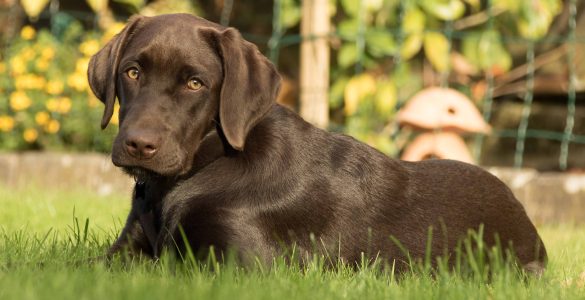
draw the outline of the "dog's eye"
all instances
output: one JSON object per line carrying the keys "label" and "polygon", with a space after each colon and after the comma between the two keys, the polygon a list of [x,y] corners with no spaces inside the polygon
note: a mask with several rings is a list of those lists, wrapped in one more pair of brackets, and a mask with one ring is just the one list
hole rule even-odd
{"label": "dog's eye", "polygon": [[134,68],[131,68],[127,70],[126,73],[128,77],[135,80],[138,79],[139,75],[139,73],[138,69]]}
{"label": "dog's eye", "polygon": [[189,89],[194,90],[198,90],[202,87],[202,83],[197,79],[196,78],[192,78],[188,81],[187,85]]}

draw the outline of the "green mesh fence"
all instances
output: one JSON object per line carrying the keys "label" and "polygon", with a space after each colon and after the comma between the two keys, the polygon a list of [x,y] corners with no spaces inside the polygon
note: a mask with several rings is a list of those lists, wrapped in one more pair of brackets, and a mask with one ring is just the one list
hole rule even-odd
{"label": "green mesh fence", "polygon": [[[568,34],[561,36],[548,37],[548,42],[553,41],[567,45],[567,64],[569,69],[567,81],[568,85],[567,99],[566,103],[567,107],[566,124],[563,131],[544,130],[531,128],[529,121],[534,98],[535,79],[535,48],[544,41],[523,39],[519,37],[505,37],[505,43],[520,43],[526,45],[526,81],[525,92],[522,101],[522,109],[521,118],[517,129],[503,129],[495,130],[490,134],[504,138],[514,138],[516,142],[513,166],[522,168],[527,139],[540,139],[560,142],[560,154],[558,158],[559,169],[564,170],[568,167],[569,148],[570,144],[585,144],[585,135],[575,134],[574,130],[577,95],[577,76],[575,62],[576,43],[585,43],[583,37],[577,38],[576,34],[577,14],[577,0],[570,0],[565,3],[568,7],[570,13],[568,19],[569,25]],[[321,37],[301,37],[297,35],[283,35],[280,22],[281,6],[281,0],[274,0],[273,33],[268,43],[269,56],[273,62],[277,62],[280,48],[300,43],[303,38],[323,38]],[[494,74],[489,71],[485,74],[487,86],[483,102],[480,108],[483,114],[483,118],[489,123],[493,113],[494,95]],[[358,32],[354,40],[358,52],[355,68],[355,74],[363,72],[363,61],[366,43],[365,35],[366,25],[360,13]],[[441,32],[446,36],[449,42],[449,48],[456,41],[461,39],[470,33],[455,30],[452,22],[446,21]],[[480,134],[476,134],[474,139],[473,146],[476,159],[480,158],[481,150],[486,136]],[[492,0],[487,0],[487,28],[491,31],[494,27],[494,20]],[[401,44],[404,40],[404,33],[401,27],[389,29],[387,34],[392,35]],[[449,70],[440,74],[440,86],[448,87]],[[404,17],[404,4],[408,0],[402,0],[399,9],[399,19]],[[393,54],[394,61],[399,64],[401,60],[400,52]],[[360,2],[360,11],[364,10],[365,0]],[[398,106],[402,105],[406,99],[399,99]],[[337,36],[338,32],[332,32],[329,36]],[[225,5],[226,10],[231,6]]]}

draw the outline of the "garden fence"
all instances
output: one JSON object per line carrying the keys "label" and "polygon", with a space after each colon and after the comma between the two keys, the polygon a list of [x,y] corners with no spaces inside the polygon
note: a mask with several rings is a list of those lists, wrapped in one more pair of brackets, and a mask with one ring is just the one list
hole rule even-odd
{"label": "garden fence", "polygon": [[[571,145],[585,144],[585,133],[576,131],[575,123],[578,95],[578,76],[576,68],[576,54],[578,47],[585,44],[585,37],[577,35],[578,0],[568,0],[563,4],[568,7],[567,30],[555,36],[547,35],[541,39],[531,39],[507,35],[502,37],[503,44],[526,47],[524,67],[513,69],[509,75],[515,78],[524,78],[521,96],[522,104],[521,119],[516,129],[495,129],[491,134],[501,138],[515,138],[515,146],[513,166],[522,168],[527,139],[537,139],[554,141],[559,143],[558,167],[562,170],[567,169],[569,156],[582,154],[569,152]],[[567,87],[564,96],[566,104],[566,118],[564,130],[558,131],[537,129],[529,122],[535,97],[535,76],[537,70],[542,64],[537,54],[537,49],[545,43],[563,46],[563,54],[561,59],[565,59],[568,70],[565,78]],[[339,39],[346,43],[355,43],[356,53],[356,62],[353,67],[354,76],[364,72],[367,42],[365,34],[368,25],[363,18],[358,18],[357,34],[353,37],[341,34],[335,29],[327,35],[303,36],[297,33],[290,33],[283,27],[281,15],[283,11],[283,0],[275,0],[273,9],[272,36],[256,36],[243,32],[244,36],[267,49],[266,55],[278,65],[281,50],[287,47],[298,47],[305,39]],[[495,76],[493,72],[489,71],[484,73],[486,86],[484,95],[479,108],[485,121],[490,122],[492,117],[494,102]],[[449,49],[474,33],[460,28],[454,21],[446,21],[439,31],[447,38]],[[220,20],[213,20],[229,27],[233,8],[235,4],[233,0],[224,0]],[[389,28],[385,34],[392,36],[399,46],[405,42],[406,34],[403,27],[399,26],[395,28]],[[475,134],[471,143],[475,157],[479,159],[486,136],[482,134]],[[492,0],[487,2],[485,23],[489,31],[493,27],[495,16],[498,12],[493,10]],[[451,69],[447,68],[440,73],[440,86],[448,88]],[[399,67],[403,60],[400,51],[387,54],[387,58],[392,59],[395,68]],[[409,1],[403,0],[398,5],[398,18],[404,18],[404,8]],[[407,99],[399,98],[396,103],[396,108],[402,107]],[[77,18],[95,18],[95,16],[77,14]],[[396,139],[396,133],[386,135],[389,140]],[[358,0],[360,7],[365,5],[366,0]],[[330,81],[336,81],[333,73]],[[43,16],[49,19],[53,16]],[[52,14],[59,11],[51,11]]]}

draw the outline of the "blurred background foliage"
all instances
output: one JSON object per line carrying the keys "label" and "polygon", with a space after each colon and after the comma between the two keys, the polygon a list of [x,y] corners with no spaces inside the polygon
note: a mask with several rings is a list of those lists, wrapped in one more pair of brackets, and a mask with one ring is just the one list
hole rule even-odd
{"label": "blurred background foliage", "polygon": [[[510,45],[506,37],[514,37],[524,42],[537,41],[544,38],[566,3],[560,0],[331,0],[329,14],[334,30],[330,36],[332,53],[330,90],[331,130],[347,132],[391,155],[396,155],[402,145],[391,137],[398,132],[394,119],[397,109],[410,97],[426,85],[453,86],[467,94],[480,106],[486,97],[486,78],[500,75],[525,62],[526,43]],[[108,151],[116,128],[111,125],[104,133],[98,128],[103,106],[89,91],[85,74],[89,57],[102,47],[107,40],[120,30],[128,16],[135,13],[147,15],[175,12],[190,12],[217,22],[226,20],[222,10],[227,1],[131,0],[60,0],[2,0],[2,50],[0,54],[0,148],[7,150],[62,149]],[[240,1],[227,20],[243,32],[244,36],[266,50],[274,25],[272,1]],[[280,0],[278,27],[282,36],[298,34],[301,15],[300,0]],[[286,45],[282,42],[277,63],[294,90],[298,73],[298,42]],[[295,104],[297,93],[288,102]]]}
{"label": "blurred background foliage", "polygon": [[[330,101],[332,109],[343,107],[344,117],[340,121],[345,124],[347,132],[374,145],[388,154],[396,154],[400,147],[385,137],[396,131],[393,121],[397,109],[401,107],[402,103],[426,85],[450,86],[462,90],[480,104],[486,91],[472,90],[474,84],[482,82],[488,72],[492,76],[504,73],[511,69],[515,59],[503,40],[505,35],[536,40],[545,36],[554,18],[560,11],[562,2],[558,0],[496,0],[492,1],[468,0],[408,0],[398,1],[370,0],[362,1],[340,0],[340,11],[336,15],[335,24],[339,38],[332,78]],[[456,35],[464,30],[465,35]]]}
{"label": "blurred background foliage", "polygon": [[90,91],[87,80],[87,67],[91,55],[98,51],[103,44],[123,27],[121,23],[105,31],[89,31],[73,18],[64,14],[56,17],[55,24],[52,29],[36,29],[30,25],[26,25],[20,30],[20,34],[11,40],[3,52],[3,61],[0,65],[2,72],[0,79],[0,90],[2,97],[0,112],[0,130],[2,134],[2,148],[10,150],[51,149],[64,149],[109,151],[109,143],[115,131],[112,127],[103,134],[97,125],[101,118],[102,104]]}

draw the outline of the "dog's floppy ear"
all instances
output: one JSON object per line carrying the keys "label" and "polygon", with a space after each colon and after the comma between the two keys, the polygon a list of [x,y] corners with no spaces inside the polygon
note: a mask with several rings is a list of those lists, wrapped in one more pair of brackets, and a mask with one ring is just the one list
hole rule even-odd
{"label": "dog's floppy ear", "polygon": [[228,142],[233,148],[240,151],[244,149],[246,138],[249,132],[267,112],[275,100],[280,86],[280,76],[271,62],[261,54],[255,45],[244,40],[236,29],[228,28],[220,31],[206,27],[204,34],[212,34],[215,39],[215,43],[222,59],[224,76],[220,94],[219,115],[221,127]]}
{"label": "dog's floppy ear", "polygon": [[118,69],[118,65],[123,51],[124,46],[127,42],[129,37],[135,29],[137,24],[145,17],[139,16],[133,16],[129,21],[125,28],[113,38],[98,52],[91,58],[88,68],[88,79],[91,89],[98,99],[105,104],[104,112],[101,123],[101,128],[104,129],[108,124],[113,114],[116,95],[116,81]]}

